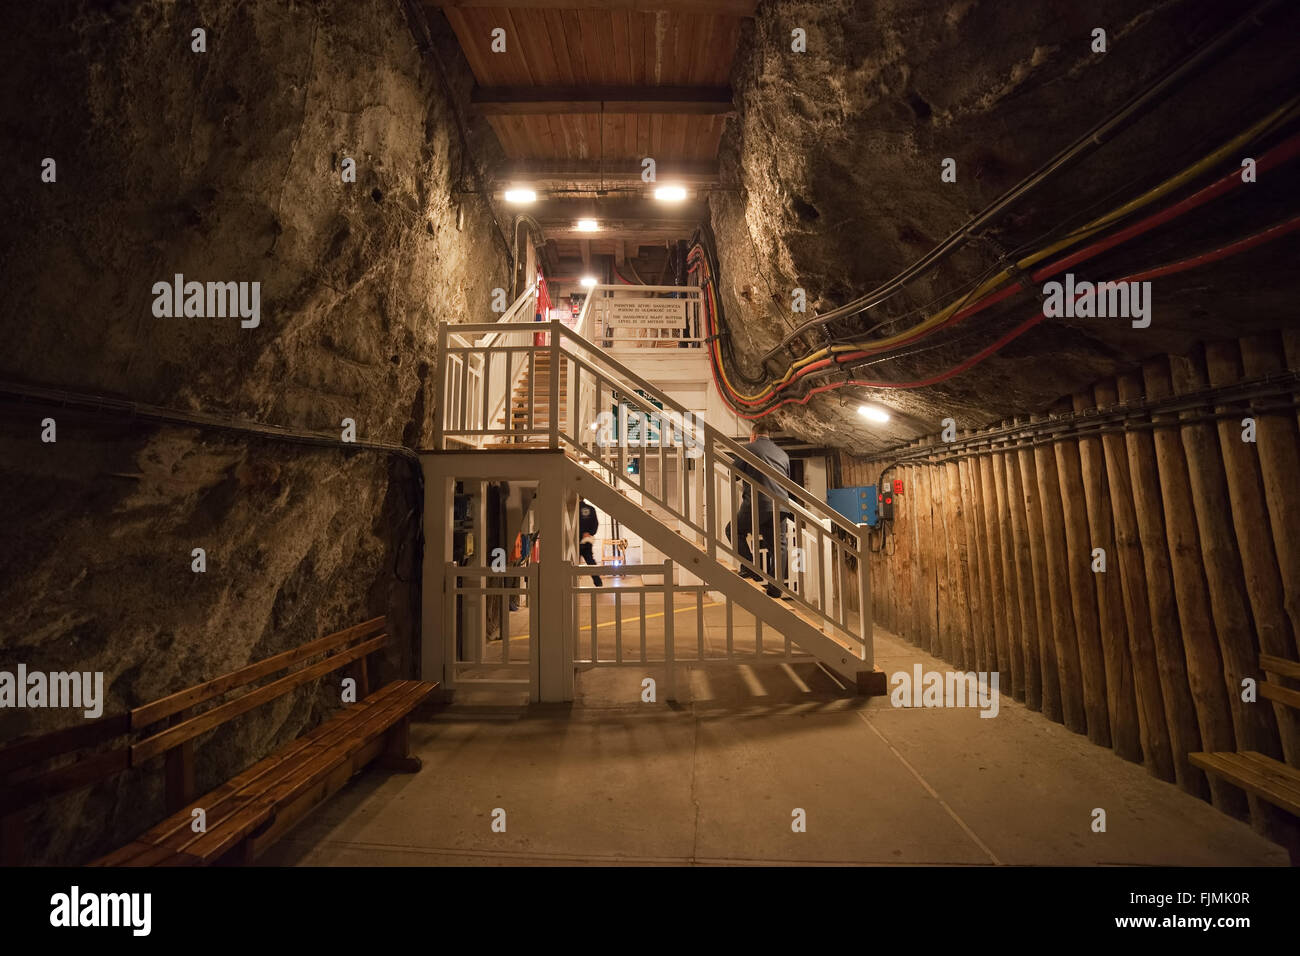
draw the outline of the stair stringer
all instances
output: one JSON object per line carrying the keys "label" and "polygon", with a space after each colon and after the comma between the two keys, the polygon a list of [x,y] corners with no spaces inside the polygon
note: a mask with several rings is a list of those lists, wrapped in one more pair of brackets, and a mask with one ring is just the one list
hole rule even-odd
{"label": "stair stringer", "polygon": [[672,529],[664,525],[596,475],[569,459],[569,484],[582,497],[629,527],[663,553],[705,582],[711,590],[719,591],[777,632],[788,638],[852,685],[863,686],[859,674],[873,671],[873,667],[853,651],[805,621],[779,600],[769,597],[740,577],[735,571],[713,558]]}

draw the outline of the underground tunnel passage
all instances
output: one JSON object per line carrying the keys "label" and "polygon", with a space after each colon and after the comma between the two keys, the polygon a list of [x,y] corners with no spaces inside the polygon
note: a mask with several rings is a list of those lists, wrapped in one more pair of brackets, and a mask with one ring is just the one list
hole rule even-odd
{"label": "underground tunnel passage", "polygon": [[[1300,419],[1300,326],[1296,324],[1300,127],[1296,5],[1134,0],[1009,5],[980,0],[390,0],[84,4],[59,1],[12,9],[6,41],[9,216],[4,217],[0,555],[0,853],[6,867],[808,865],[1284,867],[1300,858]],[[1251,916],[1230,906],[1195,909],[1195,916]]]}

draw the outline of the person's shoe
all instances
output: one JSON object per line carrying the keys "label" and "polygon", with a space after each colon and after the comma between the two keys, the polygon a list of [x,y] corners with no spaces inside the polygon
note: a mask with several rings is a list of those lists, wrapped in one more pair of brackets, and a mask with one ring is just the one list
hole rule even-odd
{"label": "person's shoe", "polygon": [[601,577],[594,577],[593,580],[596,587],[598,588],[603,586]]}
{"label": "person's shoe", "polygon": [[770,597],[777,598],[782,597],[782,591],[778,588],[771,585],[765,586],[765,594]]}
{"label": "person's shoe", "polygon": [[760,580],[759,576],[742,566],[739,570],[739,574],[742,578],[756,580]]}

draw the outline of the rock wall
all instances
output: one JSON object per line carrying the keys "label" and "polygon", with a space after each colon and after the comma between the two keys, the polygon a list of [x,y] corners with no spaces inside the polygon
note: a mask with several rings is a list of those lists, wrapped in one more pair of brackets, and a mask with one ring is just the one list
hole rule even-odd
{"label": "rock wall", "polygon": [[[1062,2],[1011,5],[984,0],[937,4],[921,0],[772,0],[762,3],[738,50],[732,80],[738,111],[727,127],[720,156],[725,189],[710,197],[725,307],[741,369],[756,375],[760,358],[800,322],[863,295],[916,261],[1010,188],[1245,14],[1240,8],[1201,0]],[[1288,267],[1299,245],[1294,236],[1238,263],[1159,283],[1156,320],[1145,330],[1066,322],[1034,330],[971,373],[937,388],[876,394],[845,387],[769,420],[811,441],[869,450],[932,432],[946,415],[971,426],[1046,404],[1148,354],[1180,353],[1197,340],[1231,334],[1243,313],[1262,330],[1289,322],[1286,300],[1256,279]],[[1284,44],[1300,20],[1294,7],[1280,6],[1225,54],[1211,59],[1133,123],[997,219],[979,239],[870,313],[832,328],[839,336],[891,335],[958,297],[974,278],[996,270],[1000,250],[1042,247],[1044,234],[1075,227],[1188,165],[1297,92],[1293,55]],[[1078,270],[1084,278],[1118,278],[1133,269],[1177,259],[1275,221],[1278,207],[1295,207],[1294,176],[1280,174],[1255,193],[1245,190]],[[973,338],[869,370],[871,380],[908,381],[950,367],[1011,324]],[[895,408],[894,422],[885,430],[854,427],[856,405],[869,396]],[[1036,310],[1032,296],[1020,295],[1006,313],[1017,322]],[[807,313],[791,313],[791,289],[807,290]],[[940,180],[945,157],[956,161],[954,183]],[[791,50],[796,28],[806,34],[806,52]],[[1095,50],[1095,29],[1105,30],[1106,52]],[[903,322],[882,332],[871,327],[900,316]]]}
{"label": "rock wall", "polygon": [[[12,162],[10,213],[0,225],[4,290],[0,379],[340,435],[343,418],[352,418],[358,440],[428,445],[437,321],[482,321],[494,286],[509,286],[506,246],[488,204],[475,192],[471,163],[489,160],[495,141],[459,134],[451,104],[466,97],[470,77],[449,30],[422,53],[416,38],[427,36],[398,0],[185,4],[148,2],[30,4],[9,12],[7,28],[24,42],[7,63],[2,125]],[[388,614],[394,641],[385,676],[410,676],[418,648],[418,483],[406,461],[383,452],[293,444],[217,430],[159,427],[9,402],[0,407],[0,602],[0,668],[103,671],[108,715],[379,614]],[[124,842],[161,816],[161,760],[156,765],[60,800],[31,821],[25,847],[32,862],[82,862]],[[338,674],[246,716],[197,747],[200,793],[312,724],[338,700]],[[153,286],[178,274],[187,280],[260,283],[260,322],[246,329],[236,317],[158,317]],[[65,710],[0,711],[0,741],[69,724]],[[191,549],[206,549],[207,572],[191,571]],[[57,442],[40,441],[45,417],[57,420]],[[40,180],[45,157],[56,160],[54,183]],[[342,182],[343,159],[356,162],[356,182]],[[206,50],[192,49],[201,27]]]}

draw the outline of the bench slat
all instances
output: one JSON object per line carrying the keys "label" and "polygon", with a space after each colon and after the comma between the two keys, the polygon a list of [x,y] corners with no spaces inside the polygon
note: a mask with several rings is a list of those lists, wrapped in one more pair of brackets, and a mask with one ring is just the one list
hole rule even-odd
{"label": "bench slat", "polygon": [[1263,682],[1258,685],[1261,696],[1293,708],[1300,709],[1300,692],[1274,683]]}
{"label": "bench slat", "polygon": [[[137,842],[186,855],[205,863],[215,861],[274,816],[277,808],[320,782],[368,741],[378,738],[435,690],[437,685],[414,681],[391,682],[356,705],[350,705],[302,737],[296,739],[140,836]],[[193,833],[191,812],[194,807],[205,808],[207,833]],[[98,865],[142,865],[132,858],[109,854]]]}
{"label": "bench slat", "polygon": [[1259,659],[1260,669],[1266,672],[1280,675],[1300,680],[1300,662],[1294,661],[1275,655],[1261,654]]}
{"label": "bench slat", "polygon": [[277,803],[288,801],[317,782],[322,770],[348,759],[376,737],[384,733],[418,706],[434,689],[422,688],[419,682],[401,682],[409,684],[384,705],[366,722],[349,730],[347,736],[322,751],[318,758],[280,781],[266,795]]}
{"label": "bench slat", "polygon": [[[343,716],[360,716],[359,708],[351,706],[256,763],[176,813],[166,818],[141,836],[140,840],[161,844],[165,841],[170,845],[182,846],[192,838],[191,811],[196,807],[204,807],[209,828],[214,830],[239,808],[237,797],[241,791],[265,778],[273,779],[296,761],[307,759],[312,742],[337,731],[337,724]],[[385,687],[381,693],[392,693]]]}
{"label": "bench slat", "polygon": [[122,713],[36,736],[25,736],[0,749],[0,773],[6,773],[75,750],[95,745],[126,733],[129,728],[129,714]]}
{"label": "bench slat", "polygon": [[279,696],[307,682],[377,650],[387,642],[387,635],[382,635],[354,647],[340,652],[217,707],[183,721],[153,736],[146,738],[131,747],[131,766],[136,766],[231,719]]}
{"label": "bench slat", "polygon": [[1247,754],[1224,752],[1204,753],[1189,753],[1189,762],[1208,772],[1213,773],[1296,816],[1300,816],[1300,772],[1265,755],[1254,752]]}
{"label": "bench slat", "polygon": [[0,793],[0,816],[13,812],[41,799],[85,787],[130,767],[128,748],[120,749],[94,754],[78,761],[31,778],[7,783]]}
{"label": "bench slat", "polygon": [[188,708],[204,702],[308,658],[348,643],[355,639],[383,631],[386,624],[386,618],[382,616],[355,626],[315,640],[303,645],[247,665],[233,672],[194,686],[134,709],[130,713],[131,729],[140,729]]}
{"label": "bench slat", "polygon": [[1245,751],[1239,755],[1250,763],[1264,776],[1273,781],[1280,787],[1294,789],[1300,796],[1300,771],[1273,757],[1256,751]]}
{"label": "bench slat", "polygon": [[137,867],[176,866],[188,866],[201,865],[203,861],[191,855],[177,852],[169,848],[154,846],[146,844],[130,844],[131,847],[139,846],[140,850],[132,855],[128,859],[114,865]]}
{"label": "bench slat", "polygon": [[[366,720],[352,731],[345,740],[323,748],[304,764],[298,767],[289,778],[282,777],[271,787],[256,794],[248,794],[249,798],[273,816],[278,808],[323,780],[366,742],[380,736],[410,710],[406,702],[416,696],[412,693],[391,695],[376,706],[366,707]],[[209,828],[209,832],[182,846],[185,851],[207,860],[215,859],[232,847],[240,838],[231,839],[219,830]]]}
{"label": "bench slat", "polygon": [[[326,744],[369,713],[371,709],[365,703],[353,707],[320,725],[317,733],[300,748],[296,740],[262,762],[269,766],[261,773],[222,795],[219,807],[207,810],[208,830],[207,834],[193,834],[186,818],[188,810],[173,816],[141,838],[190,852],[205,859],[212,859],[222,854],[246,834],[274,816],[276,802],[266,798],[267,791],[278,784],[287,774],[313,760]],[[260,816],[251,807],[260,808],[263,812]],[[245,826],[249,819],[256,820],[252,825]],[[231,839],[231,830],[240,831]],[[390,691],[383,701],[393,696]]]}

